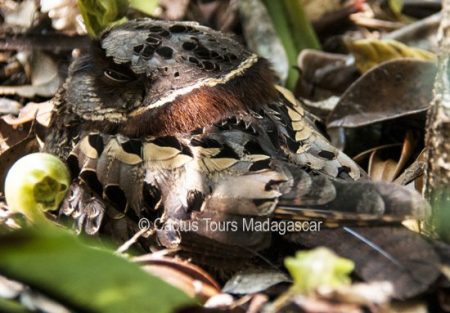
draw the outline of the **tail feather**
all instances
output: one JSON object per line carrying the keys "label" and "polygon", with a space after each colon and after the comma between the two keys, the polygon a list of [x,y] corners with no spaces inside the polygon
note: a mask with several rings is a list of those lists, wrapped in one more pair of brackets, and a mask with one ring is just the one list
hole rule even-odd
{"label": "tail feather", "polygon": [[407,219],[425,219],[429,216],[431,209],[426,200],[417,192],[398,185],[379,182],[374,182],[366,180],[352,181],[337,180],[321,174],[307,172],[297,168],[290,168],[292,178],[289,188],[285,189],[279,198],[273,213],[273,217],[298,220],[313,219],[325,220],[328,224],[351,225],[361,223],[365,224],[370,223],[376,224],[385,223],[389,224],[402,222]]}

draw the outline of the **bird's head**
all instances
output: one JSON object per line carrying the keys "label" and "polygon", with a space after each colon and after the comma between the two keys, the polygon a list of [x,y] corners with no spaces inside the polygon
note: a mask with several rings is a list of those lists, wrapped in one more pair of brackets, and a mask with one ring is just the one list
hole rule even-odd
{"label": "bird's head", "polygon": [[192,22],[171,22],[148,19],[141,19],[128,22],[104,32],[98,41],[94,42],[89,52],[74,63],[70,72],[70,78],[66,86],[66,101],[70,110],[84,122],[103,130],[120,133],[132,137],[147,135],[162,135],[188,131],[211,124],[238,112],[256,108],[276,97],[276,93],[273,87],[274,77],[266,60],[258,57],[229,36]]}

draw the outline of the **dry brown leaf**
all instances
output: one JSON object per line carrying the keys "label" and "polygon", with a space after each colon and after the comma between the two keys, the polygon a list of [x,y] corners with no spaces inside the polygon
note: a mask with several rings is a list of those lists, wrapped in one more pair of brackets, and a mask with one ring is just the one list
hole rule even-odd
{"label": "dry brown leaf", "polygon": [[22,124],[16,127],[8,124],[2,119],[0,117],[0,132],[3,142],[4,140],[3,145],[8,147],[12,147],[13,146],[27,137],[29,134],[31,123]]}
{"label": "dry brown leaf", "polygon": [[211,297],[220,293],[220,287],[216,281],[207,273],[199,267],[188,262],[179,259],[157,256],[152,256],[151,254],[134,258],[134,261],[139,263],[144,270],[162,279],[168,283],[182,290],[189,295],[197,298],[204,302]]}
{"label": "dry brown leaf", "polygon": [[51,114],[54,106],[52,101],[51,100],[40,103],[30,102],[24,107],[20,111],[18,117],[11,115],[6,115],[1,118],[9,125],[16,126],[32,121],[36,118],[37,122],[43,126],[48,127],[50,122]]}
{"label": "dry brown leaf", "polygon": [[367,160],[371,156],[373,152],[381,149],[385,149],[397,147],[401,147],[402,144],[401,143],[398,143],[394,144],[389,144],[376,147],[369,149],[360,153],[354,157],[353,158],[354,161],[361,165],[361,163],[362,163]]}
{"label": "dry brown leaf", "polygon": [[297,84],[295,92],[296,96],[313,100],[323,100],[335,95],[341,95],[360,75],[358,69],[353,65],[348,63],[349,59],[347,55],[328,53],[316,50],[308,49],[303,49],[298,56],[297,61],[298,67],[302,74]]}
{"label": "dry brown leaf", "polygon": [[424,19],[418,20],[413,23],[392,32],[383,34],[382,39],[391,39],[399,41],[404,43],[410,46],[419,48],[434,52],[438,52],[437,37],[438,29],[442,14],[438,13]]}
{"label": "dry brown leaf", "polygon": [[378,156],[377,151],[373,151],[369,159],[369,176],[375,181],[383,181],[392,182],[395,177],[395,173],[398,163],[391,159],[383,160]]}
{"label": "dry brown leaf", "polygon": [[[403,172],[407,163],[410,159],[413,153],[417,143],[414,138],[411,132],[408,131],[402,144],[392,144],[376,147],[363,152],[358,155],[353,159],[361,165],[362,165],[366,158],[368,158],[367,172],[372,179],[376,181],[383,181],[392,182]],[[392,155],[398,155],[398,158],[392,158]],[[385,157],[387,155],[390,157]]]}
{"label": "dry brown leaf", "polygon": [[432,98],[432,93],[436,68],[432,62],[428,62],[409,59],[404,59],[386,62],[366,73],[362,76],[349,87],[342,96],[335,108],[328,118],[327,127],[358,127],[393,119],[425,111],[427,110]]}

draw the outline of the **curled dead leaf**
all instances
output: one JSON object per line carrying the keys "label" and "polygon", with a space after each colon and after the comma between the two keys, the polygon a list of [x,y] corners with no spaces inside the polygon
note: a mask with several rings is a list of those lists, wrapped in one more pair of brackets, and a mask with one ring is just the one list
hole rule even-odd
{"label": "curled dead leaf", "polygon": [[136,262],[141,265],[144,270],[164,280],[168,283],[184,291],[184,292],[192,297],[196,297],[203,303],[211,297],[220,293],[220,287],[216,281],[207,273],[201,268],[186,261],[179,259],[157,256],[153,256],[150,254],[137,257],[133,259]]}
{"label": "curled dead leaf", "polygon": [[[414,152],[417,145],[417,141],[414,137],[411,131],[408,131],[404,139],[403,143],[385,145],[376,147],[363,152],[352,158],[363,167],[374,181],[383,181],[392,182],[404,171],[407,164],[410,160]],[[368,166],[364,166],[366,160]]]}

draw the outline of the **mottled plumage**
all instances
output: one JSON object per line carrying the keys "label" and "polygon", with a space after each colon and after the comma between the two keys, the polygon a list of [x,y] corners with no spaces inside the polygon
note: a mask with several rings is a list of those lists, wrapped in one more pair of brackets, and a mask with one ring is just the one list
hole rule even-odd
{"label": "mottled plumage", "polygon": [[[244,219],[321,220],[328,227],[379,224],[399,225],[406,217],[426,217],[428,205],[417,193],[398,186],[370,182],[358,166],[347,156],[332,146],[314,125],[314,120],[286,90],[277,86],[267,61],[250,52],[228,36],[191,22],[169,22],[144,19],[130,22],[105,32],[88,53],[73,63],[68,81],[55,99],[56,108],[45,149],[67,160],[75,176],[71,191],[61,209],[63,215],[74,217],[78,229],[93,234],[107,230],[120,240],[125,240],[136,231],[139,219],[145,217],[152,221],[159,217],[164,225],[182,225],[197,220],[201,226],[195,231],[181,233],[170,228],[156,231],[155,240],[162,246],[177,247],[198,255],[214,255],[224,258],[243,258],[242,253],[233,252],[235,247],[259,252],[271,246],[271,233],[243,231],[240,227],[235,232],[213,232],[204,225],[205,218],[242,223]],[[420,242],[430,262],[423,265],[423,271],[428,273],[415,290],[419,292],[428,286],[438,275],[435,265],[437,257],[421,238],[398,226],[402,235]],[[361,270],[359,275],[368,279],[374,278]],[[290,241],[298,241],[300,237],[290,233]],[[416,256],[413,252],[409,261],[414,262]],[[358,251],[346,251],[349,256]]]}

